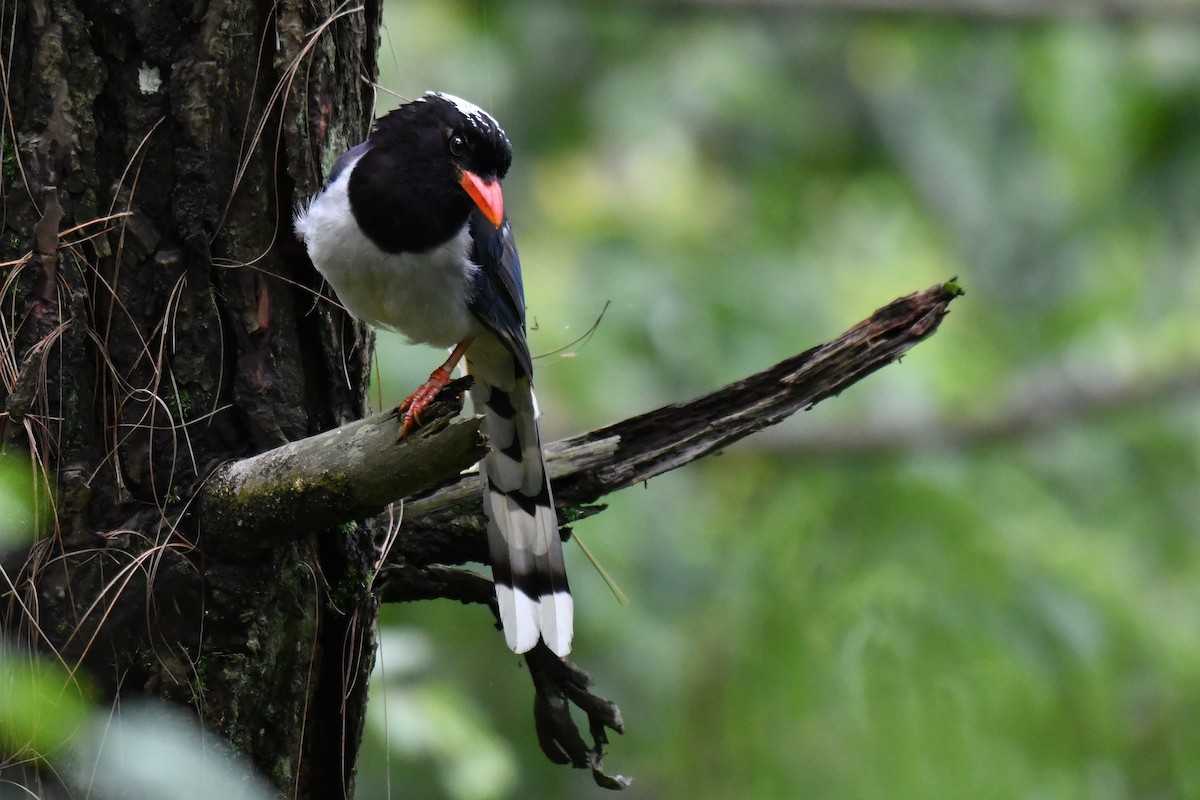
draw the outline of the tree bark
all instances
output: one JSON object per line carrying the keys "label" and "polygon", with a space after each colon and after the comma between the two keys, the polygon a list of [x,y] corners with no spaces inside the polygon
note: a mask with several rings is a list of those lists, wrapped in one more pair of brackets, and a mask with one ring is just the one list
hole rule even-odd
{"label": "tree bark", "polygon": [[166,0],[22,0],[0,4],[5,101],[3,128],[2,342],[3,448],[32,454],[58,492],[38,545],[24,563],[8,564],[3,626],[7,634],[86,666],[103,696],[150,694],[192,706],[288,796],[324,798],[349,796],[374,651],[372,594],[352,591],[376,558],[372,529],[362,524],[233,559],[200,550],[192,498],[216,465],[328,429],[363,415],[370,341],[366,332],[317,296],[321,285],[290,233],[292,204],[316,188],[325,164],[368,131],[381,9],[375,0],[353,8],[328,1],[172,3]]}

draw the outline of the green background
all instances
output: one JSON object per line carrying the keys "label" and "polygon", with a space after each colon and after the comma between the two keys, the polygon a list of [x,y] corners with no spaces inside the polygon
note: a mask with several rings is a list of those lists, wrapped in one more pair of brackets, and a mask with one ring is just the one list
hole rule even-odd
{"label": "green background", "polygon": [[[713,457],[610,498],[611,509],[576,528],[631,599],[622,607],[573,544],[567,551],[577,603],[575,657],[621,707],[629,732],[613,740],[606,767],[635,777],[628,798],[1200,798],[1200,591],[1198,462],[1200,127],[1200,28],[1169,19],[996,21],[984,18],[820,13],[727,4],[568,5],[392,2],[387,9],[379,110],[433,87],[477,101],[502,121],[516,152],[504,193],[523,261],[538,389],[547,437],[556,439],[706,391],[833,337],[891,299],[958,275],[966,290],[934,339],[842,395]],[[397,796],[473,798],[609,796],[585,774],[550,765],[535,748],[528,677],[481,610],[444,603],[388,609],[359,790],[368,797]],[[440,361],[440,354],[380,337],[381,404],[398,401]],[[609,303],[587,344],[572,345]]]}

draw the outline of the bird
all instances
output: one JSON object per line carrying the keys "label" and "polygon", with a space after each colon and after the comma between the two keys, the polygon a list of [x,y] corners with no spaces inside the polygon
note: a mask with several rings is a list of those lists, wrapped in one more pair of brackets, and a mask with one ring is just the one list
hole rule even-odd
{"label": "bird", "polygon": [[396,410],[403,415],[402,436],[418,426],[420,413],[450,381],[455,366],[463,359],[473,380],[470,395],[490,447],[478,466],[500,622],[508,647],[517,654],[529,651],[541,641],[559,657],[571,652],[574,610],[538,421],[539,413],[532,386],[533,365],[526,337],[524,290],[518,252],[500,188],[512,162],[512,145],[494,117],[475,104],[450,94],[430,91],[376,119],[367,139],[336,159],[324,187],[296,211],[293,225],[311,260],[352,316],[373,326],[397,331],[411,342],[450,349],[450,356]]}

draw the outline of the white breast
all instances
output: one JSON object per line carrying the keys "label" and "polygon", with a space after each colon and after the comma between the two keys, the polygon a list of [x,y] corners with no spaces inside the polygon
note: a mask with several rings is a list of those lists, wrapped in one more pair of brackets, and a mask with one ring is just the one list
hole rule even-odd
{"label": "white breast", "polygon": [[469,261],[470,235],[466,225],[454,238],[424,253],[391,254],[383,251],[362,233],[351,211],[347,190],[356,159],[328,186],[295,215],[295,231],[305,243],[312,262],[333,287],[342,303],[353,316],[370,324],[395,330],[416,342],[447,348],[479,332],[479,324],[466,306],[473,288],[473,276],[478,267]]}

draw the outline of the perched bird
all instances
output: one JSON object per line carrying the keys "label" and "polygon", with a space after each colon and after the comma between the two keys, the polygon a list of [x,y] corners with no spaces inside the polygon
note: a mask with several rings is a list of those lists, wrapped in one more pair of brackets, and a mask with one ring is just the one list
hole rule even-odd
{"label": "perched bird", "polygon": [[400,406],[405,434],[417,423],[420,412],[450,380],[452,370],[463,357],[474,380],[471,395],[491,447],[480,466],[492,566],[502,626],[509,648],[518,653],[530,650],[541,638],[556,655],[569,653],[573,630],[573,608],[537,419],[538,413],[532,389],[532,364],[526,338],[523,286],[517,250],[503,204],[501,182],[511,165],[512,146],[495,119],[476,105],[448,94],[429,92],[378,119],[368,139],[347,151],[334,163],[325,188],[295,215],[295,228],[313,262],[351,314],[369,324],[398,331],[413,342],[452,349],[449,358]]}

